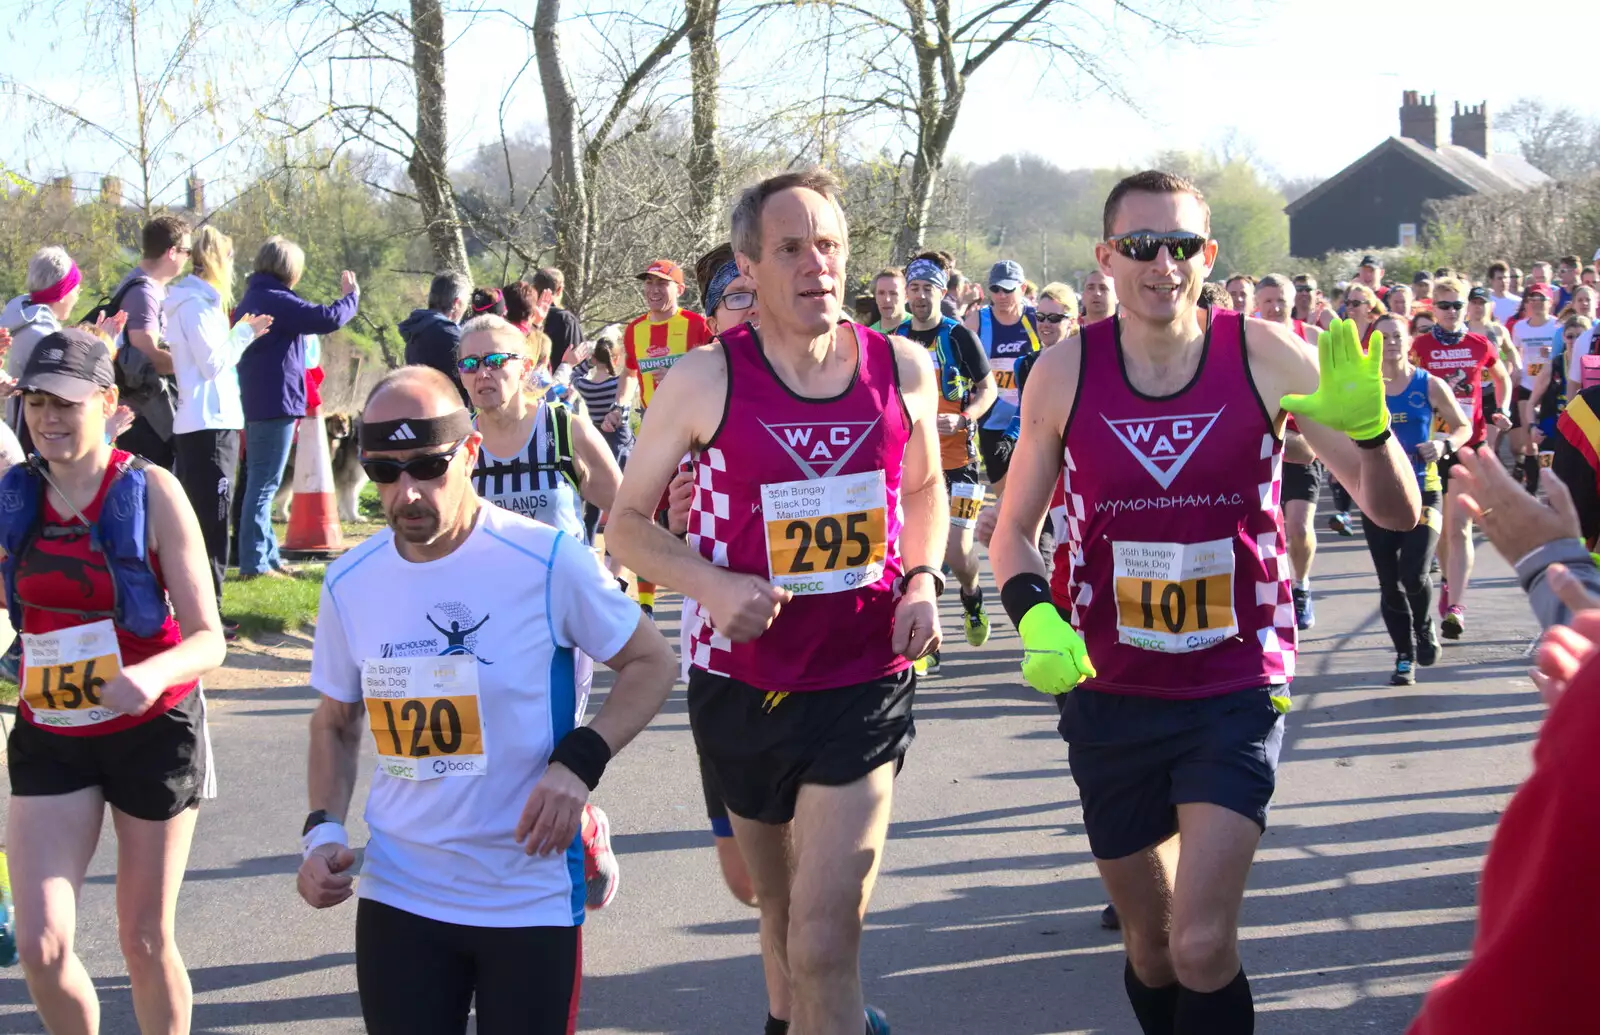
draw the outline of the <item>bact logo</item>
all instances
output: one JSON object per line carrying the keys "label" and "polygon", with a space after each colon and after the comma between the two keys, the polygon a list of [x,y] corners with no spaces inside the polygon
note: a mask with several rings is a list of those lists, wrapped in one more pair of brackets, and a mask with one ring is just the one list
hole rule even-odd
{"label": "bact logo", "polygon": [[1194,454],[1205,436],[1224,412],[1225,408],[1211,413],[1114,420],[1102,414],[1102,418],[1119,440],[1163,489],[1168,489]]}

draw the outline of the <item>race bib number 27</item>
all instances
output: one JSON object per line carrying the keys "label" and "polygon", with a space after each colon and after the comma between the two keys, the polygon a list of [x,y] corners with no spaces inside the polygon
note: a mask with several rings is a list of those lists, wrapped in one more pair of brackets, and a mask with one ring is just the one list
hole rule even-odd
{"label": "race bib number 27", "polygon": [[380,769],[392,777],[411,780],[429,780],[443,777],[478,776],[487,772],[488,760],[479,705],[478,660],[470,654],[431,657],[367,659],[362,666],[363,694]]}
{"label": "race bib number 27", "polygon": [[76,727],[95,725],[117,717],[117,713],[102,704],[99,692],[105,683],[121,673],[121,657],[113,622],[109,619],[48,633],[23,635],[24,674],[21,692],[39,726]]}
{"label": "race bib number 27", "polygon": [[1238,633],[1233,601],[1234,552],[1231,538],[1191,544],[1120,542],[1112,543],[1119,642],[1163,653],[1188,653],[1215,645]]}
{"label": "race bib number 27", "polygon": [[771,581],[797,595],[837,593],[875,584],[882,578],[887,551],[887,493],[882,470],[861,473],[762,485],[762,502]]}

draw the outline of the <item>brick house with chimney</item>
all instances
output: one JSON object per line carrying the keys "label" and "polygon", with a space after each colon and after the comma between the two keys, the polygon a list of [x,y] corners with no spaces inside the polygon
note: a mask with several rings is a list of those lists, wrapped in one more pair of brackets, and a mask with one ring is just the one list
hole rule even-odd
{"label": "brick house with chimney", "polygon": [[1450,120],[1450,143],[1440,141],[1440,121],[1434,96],[1406,90],[1400,110],[1400,135],[1388,137],[1359,159],[1284,208],[1290,220],[1290,253],[1309,258],[1332,251],[1395,247],[1414,243],[1427,222],[1426,204],[1430,201],[1465,195],[1524,191],[1550,182],[1550,178],[1517,155],[1492,151],[1492,125],[1486,103],[1467,107],[1457,102]]}

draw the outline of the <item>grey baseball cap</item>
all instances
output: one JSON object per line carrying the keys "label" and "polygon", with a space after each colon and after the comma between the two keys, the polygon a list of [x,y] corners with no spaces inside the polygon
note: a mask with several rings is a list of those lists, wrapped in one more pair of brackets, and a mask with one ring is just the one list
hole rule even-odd
{"label": "grey baseball cap", "polygon": [[988,278],[989,286],[1014,291],[1019,288],[1025,279],[1023,268],[1017,262],[1010,260],[1002,260],[995,263],[991,268]]}
{"label": "grey baseball cap", "polygon": [[39,340],[30,355],[18,382],[18,390],[23,393],[46,393],[73,402],[83,402],[95,392],[113,386],[115,378],[110,350],[98,337],[84,329],[73,327],[51,333]]}

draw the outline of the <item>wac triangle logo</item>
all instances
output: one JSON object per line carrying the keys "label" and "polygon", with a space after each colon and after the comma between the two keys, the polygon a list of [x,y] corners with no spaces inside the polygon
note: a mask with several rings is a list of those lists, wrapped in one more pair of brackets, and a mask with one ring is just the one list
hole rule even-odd
{"label": "wac triangle logo", "polygon": [[827,478],[837,474],[860,447],[882,417],[867,422],[832,422],[826,421],[761,424],[796,463],[809,479]]}
{"label": "wac triangle logo", "polygon": [[1207,433],[1220,417],[1224,408],[1212,413],[1115,420],[1102,416],[1115,435],[1163,489],[1168,489],[1196,450]]}

